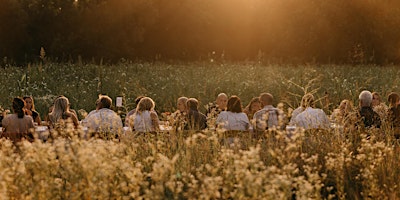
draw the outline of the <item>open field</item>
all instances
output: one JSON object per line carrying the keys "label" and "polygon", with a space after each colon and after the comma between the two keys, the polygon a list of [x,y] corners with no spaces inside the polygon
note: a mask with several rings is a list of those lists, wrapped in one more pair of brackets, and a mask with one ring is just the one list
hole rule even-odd
{"label": "open field", "polygon": [[[392,130],[386,126],[379,130],[355,131],[344,134],[341,130],[298,132],[290,138],[285,131],[268,131],[256,138],[251,137],[248,132],[238,133],[235,145],[224,144],[225,135],[221,132],[208,130],[201,132],[173,132],[134,136],[130,134],[124,135],[119,141],[94,139],[88,140],[80,139],[81,130],[64,130],[63,137],[44,143],[37,141],[32,143],[23,142],[17,146],[6,140],[0,140],[0,199],[294,199],[399,199],[400,161],[400,150],[399,141],[394,139]],[[126,110],[131,108],[134,98],[138,95],[147,95],[155,100],[158,112],[173,111],[176,98],[180,96],[196,97],[204,104],[212,101],[219,92],[240,96],[246,105],[252,97],[268,91],[276,96],[276,103],[283,102],[286,108],[296,106],[304,92],[314,91],[316,97],[320,98],[319,108],[324,106],[327,112],[345,98],[351,99],[355,103],[362,88],[380,92],[383,96],[392,91],[398,92],[399,71],[397,66],[283,66],[271,65],[198,63],[189,65],[139,64],[134,63],[109,66],[51,64],[26,68],[7,67],[0,70],[2,76],[0,88],[2,92],[1,105],[8,109],[12,97],[30,94],[34,96],[38,108],[41,113],[50,105],[53,97],[62,94],[68,97],[75,109],[93,110],[98,93],[104,93],[113,97],[124,96]]]}
{"label": "open field", "polygon": [[[77,110],[82,109],[89,111],[95,108],[94,103],[99,93],[108,95],[114,99],[118,96],[124,96],[124,108],[121,112],[132,109],[134,105],[134,99],[139,95],[148,96],[155,100],[157,112],[174,111],[176,106],[176,99],[180,96],[197,97],[203,105],[213,101],[218,93],[224,92],[230,95],[238,95],[246,106],[252,97],[258,96],[262,92],[269,92],[275,96],[276,103],[281,102],[285,103],[285,107],[296,107],[302,95],[306,92],[314,91],[316,96],[321,99],[319,106],[324,108],[328,113],[344,98],[353,100],[356,105],[359,92],[363,89],[379,92],[386,99],[388,92],[399,91],[400,71],[398,66],[389,66],[383,67],[368,65],[350,66],[326,65],[322,66],[316,65],[293,66],[287,65],[230,64],[210,62],[183,64],[137,63],[126,62],[116,65],[102,65],[56,64],[34,65],[27,68],[15,67],[0,68],[1,81],[0,88],[1,94],[0,103],[3,107],[10,108],[12,98],[16,96],[33,95],[37,110],[43,115],[55,97],[62,94],[69,98],[72,108]],[[325,93],[329,94],[329,102],[325,101]]]}

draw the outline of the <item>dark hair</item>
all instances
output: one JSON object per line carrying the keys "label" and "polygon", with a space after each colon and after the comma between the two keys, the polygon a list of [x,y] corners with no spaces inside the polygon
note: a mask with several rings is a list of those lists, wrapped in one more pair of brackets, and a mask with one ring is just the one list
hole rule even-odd
{"label": "dark hair", "polygon": [[397,108],[397,104],[400,98],[400,97],[397,93],[393,92],[391,92],[388,96],[389,107],[392,107]]}
{"label": "dark hair", "polygon": [[189,98],[187,101],[187,103],[186,103],[188,108],[191,110],[196,110],[197,112],[199,103],[197,99],[193,98]]}
{"label": "dark hair", "polygon": [[238,113],[242,112],[242,108],[241,101],[239,97],[234,95],[235,96],[231,96],[228,100],[227,105],[227,111],[232,111],[230,112]]}
{"label": "dark hair", "polygon": [[138,105],[141,99],[145,97],[146,96],[138,96],[135,100],[136,105]]}
{"label": "dark hair", "polygon": [[25,101],[22,99],[17,97],[13,99],[12,106],[14,111],[18,116],[18,118],[23,118],[25,114],[24,110],[23,110],[25,106]]}
{"label": "dark hair", "polygon": [[266,104],[262,106],[268,105],[272,105],[273,101],[273,99],[274,99],[272,94],[268,93],[264,93],[260,94],[260,98],[259,96],[261,102],[264,104]]}
{"label": "dark hair", "polygon": [[105,95],[101,95],[99,99],[100,104],[101,102],[102,108],[109,108],[107,109],[111,108],[112,103],[112,99],[109,97]]}

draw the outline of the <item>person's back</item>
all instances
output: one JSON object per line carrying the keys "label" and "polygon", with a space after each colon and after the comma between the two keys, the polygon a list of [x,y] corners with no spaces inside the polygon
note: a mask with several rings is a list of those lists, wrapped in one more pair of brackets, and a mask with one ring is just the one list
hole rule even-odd
{"label": "person's back", "polygon": [[117,133],[121,131],[123,126],[121,118],[116,114],[113,110],[105,108],[102,108],[89,115],[83,120],[83,124],[86,126],[90,129],[96,132],[104,132]]}
{"label": "person's back", "polygon": [[295,117],[291,122],[293,124],[297,126],[302,127],[307,130],[310,129],[327,129],[331,126],[330,125],[329,119],[325,113],[322,109],[314,108],[315,107],[315,103],[314,96],[311,94],[305,94],[302,99],[302,107],[305,109]]}
{"label": "person's back", "polygon": [[273,97],[271,94],[267,93],[262,93],[260,96],[261,103],[263,107],[262,109],[255,113],[253,118],[256,120],[256,130],[258,131],[262,131],[267,130],[273,128],[281,129],[282,128],[279,123],[279,118],[283,112],[279,110],[279,109],[272,106],[273,101]]}
{"label": "person's back", "polygon": [[202,130],[206,128],[207,128],[207,120],[206,116],[202,113],[198,111],[198,103],[197,99],[193,98],[189,98],[187,102],[187,107],[189,110],[187,114],[187,119],[186,121],[187,123],[185,127],[185,130]]}
{"label": "person's back", "polygon": [[24,115],[24,117],[23,118],[19,118],[17,114],[9,114],[3,119],[2,124],[5,133],[11,133],[28,134],[33,127],[34,129],[33,119],[32,117],[28,115]]}
{"label": "person's back", "polygon": [[[2,125],[3,129],[2,137],[5,137],[10,139],[14,142],[21,140],[21,138],[28,136],[29,133],[33,132],[34,126],[32,117],[28,115],[25,115],[24,109],[25,105],[25,102],[20,98],[14,98],[13,102],[13,106],[14,114],[7,115],[2,121]],[[29,139],[33,139],[32,137]]]}
{"label": "person's back", "polygon": [[399,107],[400,99],[400,95],[394,92],[393,92],[388,95],[388,97],[389,107],[387,115],[388,122],[389,126],[393,129],[394,136],[398,139],[400,138],[400,105]]}
{"label": "person's back", "polygon": [[207,128],[207,119],[205,115],[197,110],[189,110],[187,117],[187,126],[186,124],[185,130],[202,130],[206,128]]}
{"label": "person's back", "polygon": [[372,101],[372,96],[371,92],[365,90],[361,92],[359,96],[360,108],[358,112],[358,117],[359,123],[358,121],[358,126],[362,125],[366,128],[374,127],[376,128],[380,128],[381,124],[381,120],[379,114],[374,111],[371,105]]}
{"label": "person's back", "polygon": [[256,120],[256,126],[257,130],[261,131],[262,130],[266,130],[275,127],[275,128],[279,127],[279,113],[280,113],[279,109],[276,108],[271,105],[265,107],[259,111],[255,113],[253,118]]}
{"label": "person's back", "polygon": [[242,112],[238,113],[233,112],[229,111],[222,111],[218,117],[216,123],[221,125],[221,127],[227,130],[231,130],[246,131],[248,130],[250,124],[248,118],[246,114]]}
{"label": "person's back", "polygon": [[307,130],[310,129],[328,129],[330,125],[329,119],[328,118],[323,110],[317,108],[307,107],[304,111],[297,115],[293,122],[296,126],[302,127]]}
{"label": "person's back", "polygon": [[134,131],[141,132],[152,132],[156,131],[156,127],[155,129],[153,122],[153,118],[151,116],[152,112],[147,110],[146,111],[140,112],[136,112],[134,115]]}
{"label": "person's back", "polygon": [[76,128],[79,124],[76,114],[70,111],[70,104],[68,99],[64,96],[59,96],[59,97],[55,99],[53,108],[51,113],[49,113],[49,117],[48,115],[50,127],[57,129],[62,129],[67,127],[67,124],[72,124]]}
{"label": "person's back", "polygon": [[104,95],[100,95],[98,100],[96,102],[96,110],[89,113],[89,115],[82,121],[83,125],[88,127],[89,131],[93,131],[97,133],[108,133],[117,134],[121,132],[123,127],[122,121],[120,117],[112,110],[111,111],[112,99],[109,97]]}
{"label": "person's back", "polygon": [[139,101],[135,114],[132,115],[130,120],[133,121],[133,125],[132,130],[139,132],[155,132],[160,130],[158,116],[154,109],[155,108],[155,104],[153,100],[148,97],[144,97]]}

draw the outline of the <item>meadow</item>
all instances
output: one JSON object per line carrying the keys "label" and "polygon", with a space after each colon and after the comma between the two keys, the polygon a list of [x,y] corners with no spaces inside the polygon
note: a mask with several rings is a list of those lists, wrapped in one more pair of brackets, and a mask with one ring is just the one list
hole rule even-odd
{"label": "meadow", "polygon": [[[245,132],[238,134],[233,146],[223,142],[226,135],[220,130],[207,130],[200,132],[188,132],[174,131],[143,135],[125,134],[119,140],[81,139],[82,130],[66,129],[60,134],[65,136],[45,143],[38,141],[31,143],[25,141],[15,146],[4,138],[0,142],[0,199],[7,199],[399,199],[400,159],[399,141],[394,139],[392,130],[387,127],[376,129],[344,133],[339,129],[303,132],[299,130],[291,137],[284,131],[268,131],[256,138]],[[398,91],[398,66],[369,66],[307,65],[301,66],[265,65],[250,63],[233,64],[209,62],[182,64],[148,63],[133,63],[125,62],[117,65],[49,64],[20,67],[5,67],[0,70],[2,76],[0,88],[2,95],[0,104],[9,109],[12,96],[33,95],[39,112],[44,113],[55,97],[62,94],[68,97],[74,109],[93,110],[98,93],[124,97],[124,107],[118,111],[122,114],[133,107],[134,98],[139,95],[145,95],[154,99],[159,113],[173,111],[178,97],[185,96],[198,98],[203,105],[213,101],[218,93],[224,92],[230,95],[238,95],[245,104],[253,97],[267,91],[274,95],[277,103],[282,102],[286,111],[296,106],[304,92],[313,92],[319,99],[318,107],[324,108],[328,114],[343,98],[351,99],[356,105],[359,92],[364,89],[380,92],[384,98],[389,92]]]}

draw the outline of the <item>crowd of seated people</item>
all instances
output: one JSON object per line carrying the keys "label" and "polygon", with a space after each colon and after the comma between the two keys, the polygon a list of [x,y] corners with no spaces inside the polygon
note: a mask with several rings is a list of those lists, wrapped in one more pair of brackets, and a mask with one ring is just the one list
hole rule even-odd
{"label": "crowd of seated people", "polygon": [[333,110],[329,117],[324,110],[316,106],[316,100],[313,94],[305,94],[302,98],[300,106],[295,109],[291,116],[290,121],[280,106],[274,107],[274,96],[269,93],[262,93],[258,96],[251,99],[247,106],[243,108],[241,99],[235,95],[229,97],[224,93],[218,94],[215,103],[209,106],[205,114],[201,112],[199,101],[195,98],[181,97],[177,98],[176,110],[166,122],[161,122],[158,114],[155,108],[156,104],[150,97],[140,96],[135,100],[137,106],[126,115],[125,121],[113,110],[111,97],[101,94],[96,101],[96,108],[80,121],[75,111],[70,108],[70,103],[67,97],[58,95],[42,123],[39,113],[35,109],[33,96],[13,99],[13,114],[3,115],[1,136],[16,141],[29,137],[31,141],[34,127],[43,124],[47,125],[49,130],[76,129],[80,127],[86,127],[89,133],[105,133],[117,135],[127,130],[143,133],[156,133],[162,130],[160,124],[174,127],[168,130],[181,131],[201,131],[205,129],[217,128],[221,130],[232,131],[252,132],[256,134],[272,131],[285,130],[285,126],[297,127],[306,130],[329,130],[333,125],[342,127],[343,132],[347,132],[359,129],[381,128],[384,123],[391,127],[396,138],[400,138],[400,96],[394,91],[387,96],[388,107],[378,93],[365,90],[358,95],[358,108],[348,99],[342,100],[337,108]]}

